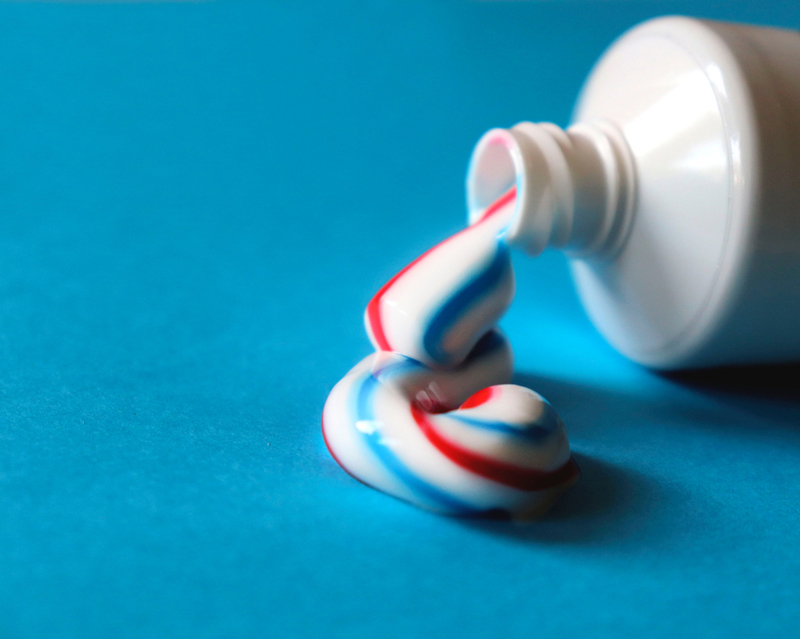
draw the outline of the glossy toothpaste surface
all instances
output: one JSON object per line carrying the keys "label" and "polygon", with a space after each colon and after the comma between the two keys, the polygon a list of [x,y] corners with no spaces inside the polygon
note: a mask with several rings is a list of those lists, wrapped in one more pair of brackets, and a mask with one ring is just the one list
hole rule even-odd
{"label": "glossy toothpaste surface", "polygon": [[323,434],[330,453],[347,472],[365,484],[426,509],[450,515],[525,518],[540,514],[578,478],[578,469],[571,457],[565,427],[551,406],[533,390],[510,384],[514,364],[509,344],[496,325],[514,298],[514,278],[509,248],[503,237],[517,203],[513,188],[486,209],[478,221],[424,253],[385,284],[367,306],[364,323],[376,351],[353,368],[331,391],[323,412]]}

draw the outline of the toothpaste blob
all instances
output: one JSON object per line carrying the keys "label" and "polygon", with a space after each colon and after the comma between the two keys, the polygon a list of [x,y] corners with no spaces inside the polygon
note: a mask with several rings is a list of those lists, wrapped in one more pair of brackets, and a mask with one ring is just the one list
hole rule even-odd
{"label": "toothpaste blob", "polygon": [[448,515],[523,518],[539,515],[578,479],[579,472],[572,458],[564,424],[543,397],[526,388],[510,384],[514,363],[509,343],[496,326],[514,297],[514,275],[504,234],[516,207],[515,189],[511,189],[483,212],[478,221],[423,254],[384,285],[367,306],[364,323],[376,351],[353,368],[331,391],[323,411],[322,429],[326,444],[334,459],[355,478],[372,487],[423,508]]}

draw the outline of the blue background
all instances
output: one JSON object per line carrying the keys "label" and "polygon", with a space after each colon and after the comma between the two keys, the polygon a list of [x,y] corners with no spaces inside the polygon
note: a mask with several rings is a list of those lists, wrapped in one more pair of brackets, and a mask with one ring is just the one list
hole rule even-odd
{"label": "blue background", "polygon": [[800,598],[800,407],[796,367],[665,377],[644,370],[620,358],[596,334],[578,305],[561,255],[517,260],[519,296],[504,323],[517,354],[518,379],[548,396],[566,422],[584,478],[545,519],[529,527],[439,518],[369,490],[343,473],[324,450],[319,428],[321,408],[333,383],[371,350],[362,327],[363,307],[382,282],[429,245],[460,228],[465,218],[463,180],[470,149],[484,130],[528,119],[566,124],[582,81],[603,49],[626,28],[653,15],[676,13],[800,27],[797,3],[621,2],[467,3],[398,1],[252,4],[0,5],[0,637],[353,637],[786,636],[795,628]]}

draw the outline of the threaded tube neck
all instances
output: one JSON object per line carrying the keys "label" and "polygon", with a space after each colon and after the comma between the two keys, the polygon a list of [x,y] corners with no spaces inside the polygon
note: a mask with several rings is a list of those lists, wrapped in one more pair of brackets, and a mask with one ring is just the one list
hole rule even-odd
{"label": "threaded tube neck", "polygon": [[634,207],[635,185],[633,160],[623,136],[612,124],[601,122],[575,124],[565,131],[553,124],[523,122],[510,129],[491,129],[480,139],[473,152],[467,176],[467,194],[470,224],[480,218],[487,207],[510,188],[516,187],[516,210],[506,233],[507,242],[531,255],[537,255],[549,246],[563,250],[572,257],[606,257],[615,253],[623,244],[630,226]]}

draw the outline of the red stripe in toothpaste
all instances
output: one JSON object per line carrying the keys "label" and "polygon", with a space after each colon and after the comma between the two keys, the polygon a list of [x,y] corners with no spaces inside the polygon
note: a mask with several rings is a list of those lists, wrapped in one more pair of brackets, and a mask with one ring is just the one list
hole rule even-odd
{"label": "red stripe in toothpaste", "polygon": [[462,403],[459,409],[465,409],[474,408],[484,404],[490,400],[494,394],[494,389],[491,387],[487,387],[475,393]]}
{"label": "red stripe in toothpaste", "polygon": [[426,413],[412,404],[411,411],[414,419],[422,432],[435,448],[454,463],[463,468],[480,476],[507,486],[526,491],[537,491],[562,485],[573,479],[578,473],[577,466],[572,458],[562,466],[552,471],[545,471],[523,468],[488,458],[463,448],[441,436],[434,426],[428,419]]}
{"label": "red stripe in toothpaste", "polygon": [[489,206],[483,213],[477,222],[482,222],[490,217],[516,197],[516,186],[514,186]]}
{"label": "red stripe in toothpaste", "polygon": [[[384,330],[381,314],[381,306],[382,298],[397,280],[413,267],[433,252],[451,240],[474,227],[471,225],[428,250],[410,263],[390,279],[376,294],[369,302],[366,310],[369,327],[379,351],[393,351]],[[512,188],[499,198],[486,209],[476,224],[479,224],[489,218],[516,197],[516,186]]]}

